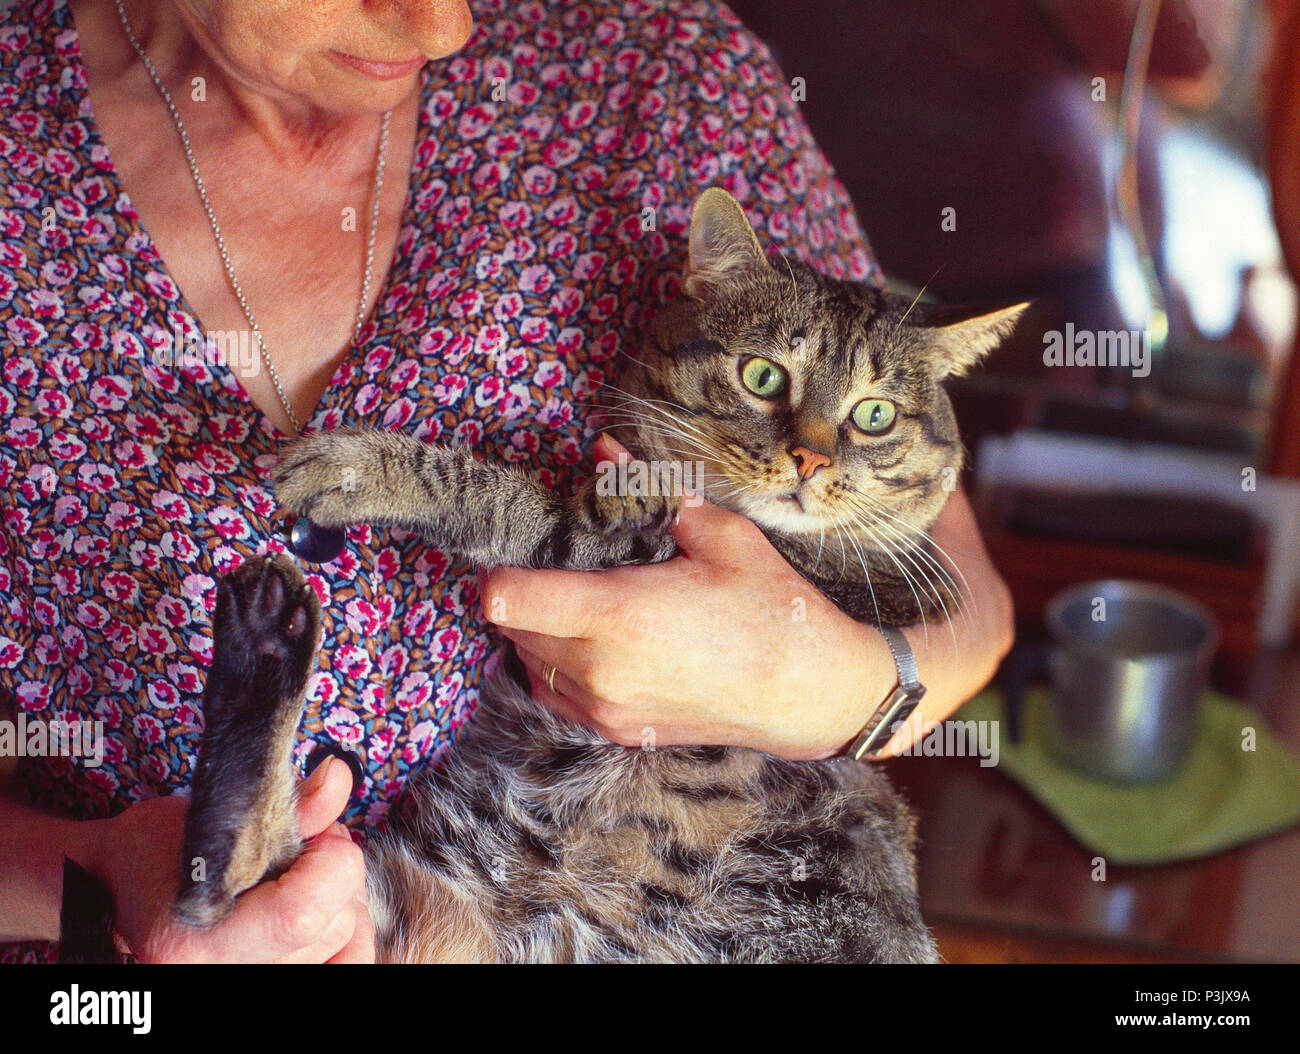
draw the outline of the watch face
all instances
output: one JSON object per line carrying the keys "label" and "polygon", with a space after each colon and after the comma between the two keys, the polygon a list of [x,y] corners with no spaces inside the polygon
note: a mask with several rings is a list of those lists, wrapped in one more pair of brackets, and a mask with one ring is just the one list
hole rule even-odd
{"label": "watch face", "polygon": [[909,693],[887,722],[882,722],[881,728],[887,727],[889,731],[881,741],[882,746],[902,727],[919,705],[921,698],[920,694]]}
{"label": "watch face", "polygon": [[874,753],[888,742],[899,728],[915,710],[924,694],[924,688],[907,689],[900,686],[896,688],[871,718],[849,751],[855,759]]}

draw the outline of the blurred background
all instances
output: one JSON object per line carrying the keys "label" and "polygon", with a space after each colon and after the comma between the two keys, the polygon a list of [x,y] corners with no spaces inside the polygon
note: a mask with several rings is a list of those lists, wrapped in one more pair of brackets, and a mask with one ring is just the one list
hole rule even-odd
{"label": "blurred background", "polygon": [[[802,78],[802,111],[850,193],[892,286],[948,302],[1035,303],[1013,339],[975,373],[950,385],[971,457],[968,480],[991,552],[1013,591],[1023,646],[1043,640],[1049,598],[1070,585],[1104,579],[1140,580],[1175,589],[1210,611],[1218,630],[1210,681],[1244,727],[1254,720],[1283,748],[1276,767],[1173,790],[1207,831],[1220,811],[1238,810],[1236,844],[1211,852],[1193,837],[1165,861],[1096,871],[1097,847],[1067,833],[1070,817],[1028,786],[969,758],[909,758],[889,765],[921,812],[923,900],[949,960],[1132,961],[1230,958],[1300,960],[1300,915],[1293,888],[1300,869],[1300,834],[1294,828],[1295,757],[1300,751],[1300,665],[1295,650],[1300,569],[1300,374],[1295,349],[1300,261],[1300,20],[1294,0],[817,0],[733,0],[732,9],[772,48],[788,80]],[[1149,358],[1144,365],[1060,364],[1044,354],[1054,333],[1066,341],[1083,333],[1123,335]],[[1139,835],[1145,808],[1154,832],[1167,804],[1139,790],[1128,820]],[[1255,777],[1275,800],[1246,802],[1239,785]]]}

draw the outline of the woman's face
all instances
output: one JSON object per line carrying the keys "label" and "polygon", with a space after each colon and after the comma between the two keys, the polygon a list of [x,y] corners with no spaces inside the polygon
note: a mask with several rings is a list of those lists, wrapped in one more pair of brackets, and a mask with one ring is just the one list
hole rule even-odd
{"label": "woman's face", "polygon": [[467,0],[175,0],[179,13],[208,56],[227,74],[246,87],[274,97],[301,100],[328,111],[341,113],[382,112],[415,91],[420,67],[428,60],[444,57],[463,47],[473,27]]}

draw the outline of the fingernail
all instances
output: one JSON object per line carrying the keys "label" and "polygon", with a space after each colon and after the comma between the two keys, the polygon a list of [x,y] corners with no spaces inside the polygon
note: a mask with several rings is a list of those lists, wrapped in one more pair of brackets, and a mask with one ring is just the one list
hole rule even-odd
{"label": "fingernail", "polygon": [[328,767],[327,763],[330,759],[329,753],[317,747],[309,759],[302,794],[307,795],[312,795],[323,785],[325,778],[325,772]]}
{"label": "fingernail", "polygon": [[324,779],[325,762],[332,758],[337,758],[348,765],[352,778],[352,789],[349,797],[355,796],[364,782],[364,770],[357,755],[334,744],[320,744],[313,751],[309,759],[307,770],[308,793],[314,793]]}

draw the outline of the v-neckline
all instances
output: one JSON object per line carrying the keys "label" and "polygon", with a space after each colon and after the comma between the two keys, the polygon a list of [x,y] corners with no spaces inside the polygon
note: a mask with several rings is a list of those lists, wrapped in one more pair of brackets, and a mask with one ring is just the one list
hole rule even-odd
{"label": "v-neckline", "polygon": [[[304,420],[303,432],[310,430],[314,422],[328,410],[344,379],[355,374],[355,364],[362,360],[361,352],[374,336],[376,315],[389,294],[404,258],[403,233],[418,179],[420,147],[430,133],[425,102],[430,74],[428,64],[421,68],[418,88],[416,131],[393,254],[373,306],[359,332],[359,339],[349,341],[347,351],[330,377],[329,382]],[[66,28],[72,32],[76,47],[67,49],[66,64],[76,73],[65,90],[70,92],[86,127],[86,141],[82,148],[88,153],[97,145],[102,151],[102,159],[96,163],[96,170],[112,184],[114,199],[131,202],[131,197],[99,128],[81,51],[81,38],[70,0],[58,0],[66,16]],[[172,308],[189,316],[199,333],[208,332],[177,282],[155,242],[133,206],[128,213],[119,213],[120,221],[129,225],[124,240],[138,243],[135,248],[126,250],[131,255],[151,254],[157,269],[178,293]],[[240,378],[220,356],[205,358],[216,388],[233,394],[242,410],[255,415],[257,427],[278,443],[293,437],[281,429],[272,417],[254,403]]]}

